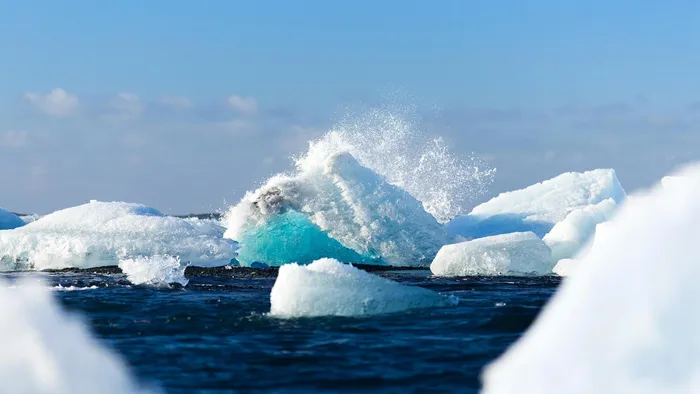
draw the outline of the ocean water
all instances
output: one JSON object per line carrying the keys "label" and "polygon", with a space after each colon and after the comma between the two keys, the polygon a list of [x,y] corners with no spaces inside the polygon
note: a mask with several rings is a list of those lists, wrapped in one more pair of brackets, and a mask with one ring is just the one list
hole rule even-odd
{"label": "ocean water", "polygon": [[96,335],[125,357],[134,374],[141,380],[158,385],[167,393],[267,392],[271,393],[322,392],[354,392],[399,393],[415,392],[478,393],[480,386],[479,376],[483,366],[497,357],[526,330],[558,286],[560,279],[556,277],[491,277],[435,278],[426,269],[404,270],[380,269],[374,273],[408,285],[419,286],[459,298],[459,305],[366,317],[335,317],[280,319],[267,316],[270,307],[269,296],[276,277],[276,269],[223,268],[215,269],[188,268],[188,285],[162,288],[133,286],[115,267],[98,269],[40,273],[6,273],[4,277],[14,279],[23,276],[40,276],[51,286],[56,296],[67,309],[79,313]]}

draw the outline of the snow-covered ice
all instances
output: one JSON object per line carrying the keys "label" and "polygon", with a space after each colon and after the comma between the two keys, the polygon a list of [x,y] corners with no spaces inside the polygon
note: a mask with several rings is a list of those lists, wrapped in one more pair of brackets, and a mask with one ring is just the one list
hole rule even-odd
{"label": "snow-covered ice", "polygon": [[612,169],[599,169],[581,173],[571,172],[562,174],[554,178],[530,186],[524,189],[504,193],[474,208],[471,213],[457,217],[446,225],[450,236],[461,236],[467,239],[479,238],[485,236],[517,232],[531,231],[543,238],[555,225],[563,220],[573,211],[598,204],[610,198],[618,205],[625,199],[626,194]]}
{"label": "snow-covered ice", "polygon": [[96,392],[108,394],[133,394],[147,392],[130,376],[126,364],[117,353],[106,348],[93,336],[82,320],[63,311],[59,303],[54,300],[52,292],[46,291],[44,285],[30,279],[23,279],[10,288],[4,279],[0,281],[0,345],[3,351],[0,360],[0,392],[23,394],[91,394]]}
{"label": "snow-covered ice", "polygon": [[0,230],[4,230],[13,229],[25,225],[25,222],[21,218],[16,215],[9,212],[1,208],[0,209]]}
{"label": "snow-covered ice", "polygon": [[492,236],[443,246],[430,266],[432,273],[437,276],[508,275],[546,275],[552,273],[553,263],[549,247],[532,232],[521,232]]}
{"label": "snow-covered ice", "polygon": [[269,180],[267,184],[254,192],[248,194],[228,213],[228,227],[225,236],[240,243],[238,259],[244,266],[259,261],[274,265],[296,262],[304,264],[323,257],[337,258],[347,262],[382,263],[397,265],[427,265],[447,239],[444,227],[430,214],[424,210],[422,204],[406,191],[385,181],[384,177],[361,165],[350,153],[338,153],[325,157],[312,157],[300,162],[298,174],[291,176],[278,175]]}
{"label": "snow-covered ice", "polygon": [[295,264],[288,264],[280,267],[278,276],[271,293],[271,316],[282,317],[343,316],[372,315],[396,312],[419,308],[446,306],[453,304],[453,300],[427,289],[405,285],[380,277],[333,259],[320,259],[306,266]]}
{"label": "snow-covered ice", "polygon": [[2,270],[23,269],[42,269],[71,267],[88,268],[107,265],[117,265],[119,260],[145,256],[166,255],[179,257],[183,262],[201,266],[215,266],[228,264],[235,255],[236,243],[223,238],[222,229],[208,225],[196,226],[184,219],[165,216],[155,209],[144,205],[120,202],[92,202],[83,205],[54,212],[22,227],[0,232],[0,258]]}
{"label": "snow-covered ice", "polygon": [[582,258],[575,274],[566,279],[526,334],[499,359],[485,370],[483,394],[559,394],[582,393],[612,394],[623,393],[648,394],[656,393],[675,394],[700,392],[700,313],[696,306],[700,300],[700,288],[697,283],[700,272],[696,248],[700,239],[700,165],[683,170],[683,188],[658,186],[645,197],[639,196],[623,205],[612,220],[598,229],[593,246]]}

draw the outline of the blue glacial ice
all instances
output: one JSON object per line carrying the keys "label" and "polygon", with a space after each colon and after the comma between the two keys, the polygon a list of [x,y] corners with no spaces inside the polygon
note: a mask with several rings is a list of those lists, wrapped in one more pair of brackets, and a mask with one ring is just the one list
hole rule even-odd
{"label": "blue glacial ice", "polygon": [[0,230],[4,230],[13,229],[25,225],[25,222],[21,218],[16,215],[9,212],[1,208],[0,209]]}

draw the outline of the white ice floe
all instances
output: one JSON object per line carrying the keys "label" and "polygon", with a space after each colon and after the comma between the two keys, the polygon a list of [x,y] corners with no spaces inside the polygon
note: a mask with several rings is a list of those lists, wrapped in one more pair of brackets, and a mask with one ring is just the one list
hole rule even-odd
{"label": "white ice floe", "polygon": [[532,232],[522,232],[487,237],[443,246],[430,266],[432,273],[437,276],[510,275],[546,275],[552,273],[553,263],[549,247]]}
{"label": "white ice floe", "polygon": [[423,288],[405,285],[372,274],[333,259],[321,259],[306,266],[288,264],[280,267],[278,276],[271,293],[271,315],[278,317],[347,316],[369,315],[389,313],[421,308],[444,306],[454,304],[453,300],[432,291]]}
{"label": "white ice floe", "polygon": [[25,223],[20,217],[1,208],[0,209],[0,230],[7,230],[16,228],[25,225]]}
{"label": "white ice floe", "polygon": [[[577,268],[580,264],[583,257],[599,244],[604,239],[608,236],[610,229],[610,222],[602,222],[596,225],[593,237],[586,244],[581,247],[575,255],[575,258],[563,258],[559,260],[553,270],[554,273],[560,276],[568,276],[573,275]],[[636,197],[631,200],[628,199],[626,203],[636,199]]]}
{"label": "white ice floe", "polygon": [[697,252],[700,235],[700,166],[683,170],[683,188],[656,187],[647,197],[639,197],[625,203],[610,222],[597,232],[593,247],[583,256],[575,274],[566,279],[526,334],[499,359],[485,370],[483,394],[569,394],[588,393],[683,394],[700,392],[700,310],[696,306],[700,301],[700,287],[696,284],[700,273]]}
{"label": "white ice floe", "polygon": [[130,376],[124,361],[114,352],[108,349],[95,339],[81,319],[64,312],[50,291],[46,291],[44,285],[32,280],[25,279],[10,289],[4,280],[0,280],[0,333],[2,353],[0,360],[0,392],[22,394],[91,394],[97,392],[107,394],[130,394],[147,392]]}
{"label": "white ice floe", "polygon": [[157,255],[159,256],[136,257],[138,258],[120,260],[118,266],[127,277],[130,282],[136,285],[165,286],[176,283],[186,287],[188,280],[185,276],[185,270],[188,264],[183,264],[178,257]]}
{"label": "white ice floe", "polygon": [[194,225],[184,219],[165,216],[157,210],[143,205],[120,202],[92,202],[87,204],[54,212],[22,227],[0,233],[0,270],[21,269],[40,269],[74,267],[83,268],[117,264],[119,260],[148,256],[162,255],[177,256],[184,262],[202,266],[215,266],[228,264],[231,259],[235,257],[236,243],[223,238],[222,229],[208,225]]}
{"label": "white ice floe", "polygon": [[558,261],[552,271],[556,274],[560,276],[569,276],[573,274],[580,263],[580,260],[567,258],[565,258]]}
{"label": "white ice floe", "polygon": [[562,174],[552,179],[515,191],[503,193],[487,202],[475,207],[470,214],[457,217],[446,225],[450,236],[459,235],[468,239],[478,238],[491,235],[518,232],[531,231],[542,238],[558,223],[564,220],[571,212],[595,205],[609,199],[619,205],[625,198],[626,194],[612,169],[599,169],[581,173],[571,172]]}
{"label": "white ice floe", "polygon": [[300,164],[298,173],[293,176],[276,176],[260,189],[246,195],[228,214],[228,227],[225,236],[241,243],[237,259],[245,266],[259,261],[274,265],[293,262],[308,263],[323,257],[333,257],[344,261],[370,263],[377,262],[395,265],[427,265],[447,239],[444,227],[430,214],[424,210],[422,204],[406,191],[385,181],[384,177],[361,165],[350,153],[337,153],[316,161],[307,160]]}
{"label": "white ice floe", "polygon": [[610,219],[617,208],[617,203],[612,199],[607,199],[597,204],[590,205],[577,209],[568,214],[565,219],[555,224],[551,231],[544,236],[543,241],[549,246],[552,251],[552,258],[556,261],[575,256],[584,246],[595,233],[597,225]]}

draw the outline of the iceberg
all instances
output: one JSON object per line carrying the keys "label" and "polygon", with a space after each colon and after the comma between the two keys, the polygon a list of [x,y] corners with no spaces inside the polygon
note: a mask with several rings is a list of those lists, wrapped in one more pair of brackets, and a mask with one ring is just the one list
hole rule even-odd
{"label": "iceberg", "polygon": [[7,230],[16,228],[25,225],[25,222],[21,218],[16,215],[9,212],[1,208],[0,209],[0,230]]}
{"label": "iceberg", "polygon": [[53,294],[34,279],[22,279],[11,286],[4,280],[0,280],[0,333],[2,352],[0,360],[0,392],[7,393],[85,394],[98,392],[108,394],[147,393],[129,373],[126,364],[117,353],[103,346],[91,333],[82,320],[63,311],[59,303],[53,298]]}
{"label": "iceberg", "polygon": [[422,308],[445,306],[454,304],[453,300],[427,289],[405,285],[380,277],[333,259],[324,258],[305,266],[294,264],[287,264],[280,267],[278,276],[271,292],[271,316],[285,318],[324,316],[353,316],[383,314]]}
{"label": "iceberg", "polygon": [[424,210],[421,202],[399,187],[389,184],[382,176],[363,166],[350,153],[335,153],[318,161],[305,161],[299,165],[299,172],[294,176],[279,175],[274,177],[265,185],[254,192],[249,192],[227,215],[228,227],[224,236],[239,242],[238,260],[245,266],[257,261],[277,266],[293,262],[306,264],[323,257],[330,257],[350,262],[398,265],[427,265],[447,239],[445,230],[432,215]]}
{"label": "iceberg", "polygon": [[598,204],[610,198],[616,205],[624,201],[626,194],[612,169],[599,169],[580,173],[570,172],[520,190],[504,193],[476,207],[467,215],[458,216],[447,224],[448,234],[453,237],[459,236],[470,239],[500,234],[531,231],[541,238],[551,231],[554,226],[574,211]]}
{"label": "iceberg", "polygon": [[567,278],[530,328],[505,354],[485,369],[483,375],[483,394],[511,394],[624,393],[647,394],[656,393],[675,394],[700,392],[700,310],[695,307],[700,300],[700,288],[697,283],[700,272],[697,255],[697,245],[700,238],[700,165],[682,170],[683,188],[670,188],[659,185],[648,194],[626,202],[596,236],[592,248],[583,256],[575,274]]}
{"label": "iceberg", "polygon": [[553,263],[549,247],[531,231],[492,236],[443,246],[437,254],[430,267],[432,273],[437,276],[472,276],[483,275],[487,276],[508,275],[518,276],[529,275],[546,275],[552,273]]}
{"label": "iceberg", "polygon": [[555,224],[551,231],[544,236],[543,241],[549,246],[552,251],[552,258],[556,261],[575,256],[586,244],[591,237],[595,234],[597,225],[610,219],[614,213],[617,207],[617,203],[611,198],[603,201],[597,204],[586,206],[575,210],[568,214],[565,219]]}
{"label": "iceberg", "polygon": [[20,228],[0,232],[0,270],[33,269],[88,268],[118,264],[119,260],[160,255],[177,256],[184,262],[199,266],[215,266],[226,265],[235,257],[236,243],[223,238],[222,229],[207,225],[196,226],[184,219],[165,216],[155,209],[144,205],[120,202],[92,202],[87,204],[58,211],[43,217]]}

